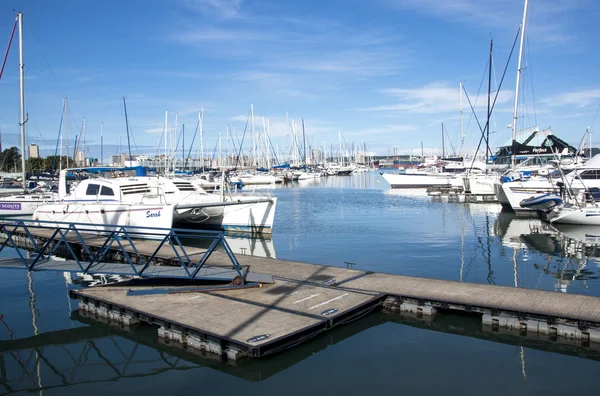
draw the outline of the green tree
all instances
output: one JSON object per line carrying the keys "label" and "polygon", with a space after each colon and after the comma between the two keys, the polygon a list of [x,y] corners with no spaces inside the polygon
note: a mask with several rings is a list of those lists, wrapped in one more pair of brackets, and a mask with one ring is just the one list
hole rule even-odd
{"label": "green tree", "polygon": [[17,147],[14,146],[4,150],[0,155],[0,170],[7,172],[16,172],[21,169],[20,165],[21,155]]}
{"label": "green tree", "polygon": [[[58,173],[58,169],[61,168],[63,169],[66,168],[67,162],[67,157],[51,156],[49,156],[45,158],[44,163],[44,170],[47,172],[51,172]],[[70,165],[74,163],[73,162],[71,158],[69,158]],[[60,164],[59,161],[59,157],[60,159]]]}
{"label": "green tree", "polygon": [[41,172],[45,171],[45,161],[43,158],[35,157],[31,157],[27,159],[27,162],[26,167],[28,172],[32,172],[34,173]]}

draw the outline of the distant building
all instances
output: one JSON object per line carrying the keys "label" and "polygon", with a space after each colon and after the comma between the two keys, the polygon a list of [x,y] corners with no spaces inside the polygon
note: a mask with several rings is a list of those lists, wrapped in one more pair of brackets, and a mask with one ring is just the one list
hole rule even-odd
{"label": "distant building", "polygon": [[31,158],[38,158],[40,157],[39,152],[39,146],[36,145],[36,144],[32,144],[28,146],[28,157]]}

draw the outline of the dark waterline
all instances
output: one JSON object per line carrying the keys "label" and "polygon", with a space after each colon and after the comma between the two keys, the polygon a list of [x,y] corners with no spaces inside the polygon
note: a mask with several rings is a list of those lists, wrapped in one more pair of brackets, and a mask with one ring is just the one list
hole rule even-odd
{"label": "dark waterline", "polygon": [[[598,354],[592,350],[523,340],[482,332],[479,318],[443,314],[428,322],[377,312],[276,355],[259,360],[245,360],[234,366],[158,343],[155,329],[144,326],[129,333],[78,315],[75,303],[67,298],[68,281],[61,274],[2,271],[0,278],[0,395],[44,388],[43,394],[124,394],[143,392],[150,394],[228,393],[247,392],[266,394],[443,394],[564,394],[568,392],[596,394],[593,371],[600,369]],[[600,242],[600,230],[554,229],[536,220],[522,220],[501,212],[496,204],[465,204],[432,202],[424,194],[390,191],[376,172],[344,177],[334,177],[292,187],[280,186],[270,191],[280,199],[272,239],[230,239],[234,251],[344,267],[350,262],[358,269],[392,273],[594,295],[600,295],[596,241]]]}

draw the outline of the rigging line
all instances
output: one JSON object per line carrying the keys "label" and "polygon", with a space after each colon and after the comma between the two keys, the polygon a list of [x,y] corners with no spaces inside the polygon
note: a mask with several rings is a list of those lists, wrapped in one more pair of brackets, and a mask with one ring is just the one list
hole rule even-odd
{"label": "rigging line", "polygon": [[593,127],[595,123],[596,118],[600,109],[600,104],[599,104],[596,111],[594,116],[589,130],[590,130],[591,133]]}
{"label": "rigging line", "polygon": [[[506,63],[497,91],[490,109],[490,113],[493,113],[494,108],[504,80],[508,69],[508,66],[512,57],[521,29],[521,27],[519,27]],[[478,147],[475,154],[476,156],[482,142],[481,138]],[[463,90],[465,91],[465,95],[468,97],[464,83],[463,84]],[[480,125],[480,127],[483,136],[483,130]],[[473,111],[474,116],[476,116]],[[469,102],[470,105],[470,99]],[[487,122],[486,125],[487,128]],[[489,124],[489,119],[488,122]],[[489,147],[489,142],[488,145]],[[486,155],[487,157],[487,152]],[[478,122],[479,125],[479,121]]]}
{"label": "rigging line", "polygon": [[2,65],[1,69],[0,70],[0,79],[1,79],[7,60],[11,46],[14,36],[18,21],[18,15],[15,20],[11,34],[9,40],[7,48]]}
{"label": "rigging line", "polygon": [[200,124],[200,120],[198,120],[197,123],[196,127],[188,153],[187,157],[185,158],[184,165],[184,169],[188,169],[187,168],[188,159],[191,158],[191,153],[192,149],[194,146],[196,136],[199,129]]}
{"label": "rigging line", "polygon": [[[533,79],[533,74],[532,70],[529,74],[531,80],[532,80],[531,84],[532,90],[533,114],[535,123],[536,126],[537,124],[537,113],[536,109],[535,90],[535,85]],[[527,46],[528,52],[527,50],[528,58],[529,58],[530,58],[531,54],[529,42],[529,37],[527,34],[526,38],[527,42]],[[529,59],[527,68],[531,68],[530,59]]]}
{"label": "rigging line", "polygon": [[[31,36],[33,43],[37,50],[40,54],[50,73],[52,77],[52,79],[61,95],[64,98],[68,97],[64,93],[57,80],[53,70],[48,61],[47,58],[41,48],[38,44],[32,29],[30,25],[26,25],[25,27]],[[75,120],[76,119],[72,111],[70,106],[67,111],[71,117],[69,118],[68,122],[69,126],[72,126],[71,120]]]}
{"label": "rigging line", "polygon": [[[476,118],[476,116],[474,112],[477,105],[478,100],[480,96],[482,87],[485,79],[488,63],[489,65],[489,61],[490,60],[486,61],[486,67],[483,72],[482,76],[475,100],[474,106],[471,108],[473,109],[468,121],[467,126],[467,130],[468,130],[472,121],[474,114]],[[463,90],[465,90],[464,85],[464,81],[463,84]]]}
{"label": "rigging line", "polygon": [[57,158],[57,154],[59,149],[61,133],[62,132],[62,128],[64,113],[64,102],[63,105],[63,111],[61,114],[61,119],[60,121],[58,135],[54,154],[54,158],[51,170],[52,170],[52,174],[54,174],[56,167]]}
{"label": "rigging line", "polygon": [[236,159],[235,163],[235,167],[237,167],[239,163],[241,153],[243,149],[243,145],[247,130],[249,125],[250,117],[250,111],[247,118],[246,124],[239,148]]}
{"label": "rigging line", "polygon": [[27,25],[26,28],[31,36],[33,42],[36,48],[39,52],[41,56],[49,70],[53,80],[60,93],[63,98],[66,97],[60,86],[48,61],[44,53],[38,44],[32,29],[30,25]]}

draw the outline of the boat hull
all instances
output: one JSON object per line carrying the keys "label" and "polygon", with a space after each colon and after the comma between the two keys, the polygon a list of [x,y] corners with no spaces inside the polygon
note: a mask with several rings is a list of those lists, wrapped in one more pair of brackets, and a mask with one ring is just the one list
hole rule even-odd
{"label": "boat hull", "polygon": [[388,174],[384,173],[382,176],[390,186],[393,189],[412,189],[417,188],[440,187],[449,186],[447,187],[463,188],[463,183],[462,178],[457,175],[418,174],[413,174],[409,173],[405,174]]}
{"label": "boat hull", "polygon": [[[175,226],[188,228],[194,226],[205,229],[214,229],[237,232],[271,234],[272,232],[277,200],[276,196],[262,202],[253,202],[256,197],[251,197],[237,198],[234,196],[226,198],[225,205],[209,208],[203,208],[201,204],[196,208],[191,207],[183,209],[176,209],[173,221]],[[211,216],[207,211],[209,209],[213,211]],[[244,203],[244,198],[250,202]]]}
{"label": "boat hull", "polygon": [[38,195],[29,195],[21,194],[12,196],[0,197],[0,217],[30,216],[34,213],[37,208],[45,204],[53,202],[56,198],[56,196],[50,194]]}
{"label": "boat hull", "polygon": [[475,195],[495,195],[495,185],[499,183],[499,175],[495,174],[471,174],[466,176],[465,176],[463,180],[464,184],[464,189],[465,191]]}
{"label": "boat hull", "polygon": [[600,206],[592,206],[584,207],[570,206],[566,206],[560,209],[555,217],[549,219],[550,223],[583,225],[593,225],[597,226],[600,225]]}
{"label": "boat hull", "polygon": [[[130,204],[95,202],[82,203],[72,202],[61,202],[39,206],[33,214],[33,219],[42,221],[68,223],[82,223],[78,227],[88,231],[109,232],[119,228],[117,226],[140,227],[151,227],[158,228],[155,232],[157,236],[169,233],[173,224],[174,205],[158,205]],[[146,233],[145,237],[152,238],[152,234]]]}

